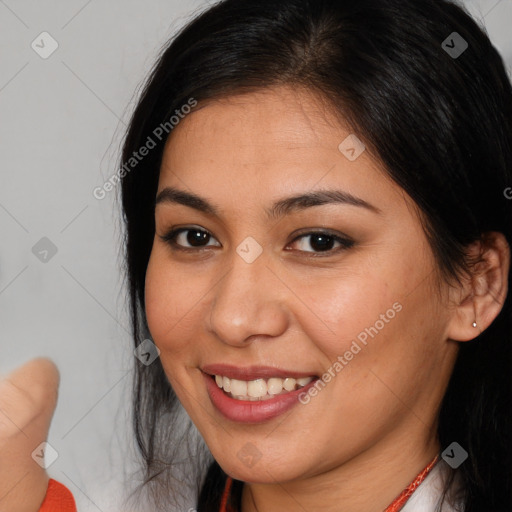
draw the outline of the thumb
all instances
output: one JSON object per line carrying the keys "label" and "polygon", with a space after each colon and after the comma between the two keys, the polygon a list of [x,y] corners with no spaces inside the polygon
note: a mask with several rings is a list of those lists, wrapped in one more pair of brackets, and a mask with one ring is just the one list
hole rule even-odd
{"label": "thumb", "polygon": [[10,373],[0,381],[0,510],[12,512],[32,512],[39,509],[47,492],[49,477],[45,468],[34,457],[44,457],[44,451],[39,455],[34,455],[35,450],[47,439],[51,421],[57,404],[57,396],[60,377],[57,367],[50,359],[38,358],[24,364]]}
{"label": "thumb", "polygon": [[57,403],[60,375],[57,367],[54,362],[46,358],[36,358],[22,365],[0,380],[0,445],[12,438],[28,429],[39,438],[46,438]]}

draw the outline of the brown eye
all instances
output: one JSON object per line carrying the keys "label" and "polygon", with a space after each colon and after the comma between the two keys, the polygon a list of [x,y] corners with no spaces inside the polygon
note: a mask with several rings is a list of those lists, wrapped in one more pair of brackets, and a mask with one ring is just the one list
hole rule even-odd
{"label": "brown eye", "polygon": [[[162,240],[176,246],[186,249],[208,247],[208,243],[211,239],[215,240],[209,232],[196,228],[182,228],[173,230],[161,237]],[[221,246],[218,242],[213,246]]]}
{"label": "brown eye", "polygon": [[336,252],[339,250],[350,248],[354,245],[353,241],[330,233],[318,232],[312,232],[301,235],[292,242],[295,243],[300,240],[299,246],[299,250],[305,252],[321,253],[330,252]]}

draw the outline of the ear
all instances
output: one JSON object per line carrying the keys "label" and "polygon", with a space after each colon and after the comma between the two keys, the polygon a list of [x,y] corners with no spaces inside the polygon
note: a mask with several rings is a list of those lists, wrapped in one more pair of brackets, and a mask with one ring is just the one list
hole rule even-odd
{"label": "ear", "polygon": [[[458,285],[450,289],[450,299],[455,309],[449,324],[447,334],[448,338],[457,341],[468,341],[475,338],[488,327],[500,313],[508,293],[508,280],[510,268],[510,248],[504,235],[499,232],[482,233],[482,239],[470,245],[467,252],[470,261],[474,262],[470,267],[471,275],[462,281],[462,285]],[[476,328],[472,325],[476,321]]]}

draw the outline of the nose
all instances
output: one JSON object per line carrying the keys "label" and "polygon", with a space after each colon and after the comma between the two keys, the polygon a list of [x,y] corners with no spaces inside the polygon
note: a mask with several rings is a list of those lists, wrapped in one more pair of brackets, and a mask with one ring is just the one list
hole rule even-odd
{"label": "nose", "polygon": [[208,330],[216,335],[222,342],[235,346],[244,346],[252,340],[262,337],[277,337],[284,333],[288,327],[289,319],[286,303],[286,289],[267,266],[266,258],[262,257],[251,263],[246,262],[235,253],[230,269],[214,289],[210,310]]}

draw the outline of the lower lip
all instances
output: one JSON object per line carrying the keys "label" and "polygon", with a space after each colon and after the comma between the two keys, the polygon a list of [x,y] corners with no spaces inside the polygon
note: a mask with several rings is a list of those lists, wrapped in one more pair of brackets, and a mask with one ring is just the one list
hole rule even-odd
{"label": "lower lip", "polygon": [[307,392],[310,387],[314,385],[317,379],[315,379],[305,386],[296,390],[266,400],[252,401],[240,400],[234,399],[227,395],[222,389],[218,387],[215,381],[210,375],[203,373],[206,383],[208,393],[212,402],[217,409],[223,416],[232,421],[240,423],[259,423],[268,421],[286,412],[299,403],[298,397],[302,392]]}

